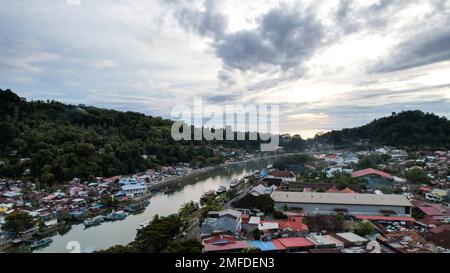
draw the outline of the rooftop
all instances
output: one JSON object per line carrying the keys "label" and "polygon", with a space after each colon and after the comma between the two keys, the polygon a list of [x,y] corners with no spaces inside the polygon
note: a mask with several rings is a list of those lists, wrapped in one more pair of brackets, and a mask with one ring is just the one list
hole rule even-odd
{"label": "rooftop", "polygon": [[404,206],[413,206],[406,197],[402,195],[392,195],[362,194],[333,193],[304,192],[285,192],[277,191],[273,193],[273,198],[275,202],[297,203],[328,204],[342,204],[365,205]]}
{"label": "rooftop", "polygon": [[287,248],[304,247],[311,247],[315,246],[315,244],[305,238],[299,237],[293,237],[291,238],[281,238],[277,239],[283,246]]}
{"label": "rooftop", "polygon": [[352,177],[357,178],[373,174],[378,175],[391,180],[393,179],[393,176],[388,173],[371,168],[367,168],[369,169],[365,169],[357,171],[352,174]]}

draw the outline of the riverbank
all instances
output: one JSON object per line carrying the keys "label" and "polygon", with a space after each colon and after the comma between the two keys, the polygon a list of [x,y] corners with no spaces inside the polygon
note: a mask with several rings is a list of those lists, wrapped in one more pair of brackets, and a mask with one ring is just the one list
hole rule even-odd
{"label": "riverbank", "polygon": [[246,175],[253,174],[255,170],[260,170],[272,163],[270,159],[266,160],[237,164],[241,162],[233,162],[234,166],[227,169],[221,168],[216,169],[216,171],[207,173],[203,175],[189,176],[183,176],[182,184],[177,184],[173,186],[174,190],[172,194],[165,194],[162,192],[154,192],[149,204],[142,213],[129,215],[125,220],[113,222],[106,222],[101,225],[85,229],[84,224],[74,225],[70,231],[62,235],[57,235],[52,237],[53,243],[46,247],[32,252],[49,253],[66,253],[70,251],[66,247],[72,242],[76,242],[80,244],[82,250],[92,246],[99,250],[108,248],[115,245],[126,245],[135,239],[136,233],[141,223],[151,220],[155,215],[166,216],[176,213],[185,204],[193,200],[199,200],[204,193],[212,190],[216,190],[221,186],[229,187],[230,182],[238,178]]}

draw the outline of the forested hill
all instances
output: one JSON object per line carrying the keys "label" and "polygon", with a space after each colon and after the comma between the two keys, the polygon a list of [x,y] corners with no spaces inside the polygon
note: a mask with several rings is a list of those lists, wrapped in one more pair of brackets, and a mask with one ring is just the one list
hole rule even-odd
{"label": "forested hill", "polygon": [[427,113],[417,110],[415,111],[406,111],[399,113],[394,113],[390,116],[377,119],[366,125],[357,128],[334,131],[316,137],[313,141],[331,144],[338,146],[345,147],[364,139],[368,139],[371,145],[387,145],[411,148],[450,149],[450,122],[447,118],[437,116],[431,113]]}
{"label": "forested hill", "polygon": [[196,166],[202,166],[213,163],[219,163],[222,159],[215,155],[210,146],[222,145],[250,150],[259,148],[259,143],[244,141],[228,141],[207,143],[202,141],[190,142],[175,142],[170,135],[172,121],[137,113],[101,109],[93,107],[68,105],[53,101],[36,101],[28,102],[9,90],[0,90],[0,177],[20,177],[26,169],[30,168],[32,178],[47,185],[59,182],[67,181],[75,177],[86,178],[94,176],[108,176],[133,173],[137,171],[145,170],[151,167],[182,162],[190,163]]}

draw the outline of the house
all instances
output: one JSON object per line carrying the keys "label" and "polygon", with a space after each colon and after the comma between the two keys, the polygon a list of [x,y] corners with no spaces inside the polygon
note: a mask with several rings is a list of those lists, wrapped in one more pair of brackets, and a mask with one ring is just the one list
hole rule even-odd
{"label": "house", "polygon": [[352,173],[352,177],[355,178],[370,177],[368,176],[382,177],[389,180],[393,180],[393,176],[388,173],[371,168],[367,168],[369,169],[365,169],[357,171]]}
{"label": "house", "polygon": [[414,231],[404,231],[400,232],[394,232],[385,234],[377,237],[377,241],[381,244],[387,247],[397,253],[430,253],[432,252],[429,247],[427,241],[420,235]]}
{"label": "house", "polygon": [[289,216],[288,219],[280,220],[264,220],[260,222],[258,229],[262,231],[266,231],[270,235],[275,233],[283,237],[294,237],[303,236],[307,234],[309,230],[307,225],[303,223],[303,217],[297,216]]}
{"label": "house", "polygon": [[348,247],[361,246],[366,244],[370,241],[369,240],[358,235],[354,233],[350,232],[346,232],[344,233],[336,233],[335,236],[338,240],[339,239],[344,242],[344,247]]}
{"label": "house", "polygon": [[402,195],[387,195],[365,194],[330,193],[306,192],[287,192],[275,191],[272,195],[276,209],[281,210],[285,208],[296,210],[301,210],[309,215],[324,214],[335,214],[344,212],[351,215],[361,214],[364,215],[384,215],[386,210],[401,216],[410,216],[412,205],[406,197]]}
{"label": "house", "polygon": [[327,154],[329,155],[325,155],[323,158],[325,162],[337,164],[342,164],[344,160],[343,158],[335,154]]}
{"label": "house", "polygon": [[309,240],[316,244],[317,248],[344,248],[344,243],[336,238],[330,235],[314,235],[307,238],[309,239]]}
{"label": "house", "polygon": [[296,177],[294,173],[290,171],[274,170],[270,172],[266,178],[282,179],[282,182],[288,181],[292,181],[292,182],[296,181]]}
{"label": "house", "polygon": [[275,240],[280,243],[286,250],[288,252],[304,252],[316,247],[316,244],[306,238],[300,237],[293,237],[289,238],[280,238]]}
{"label": "house", "polygon": [[202,238],[205,236],[209,236],[215,234],[228,234],[237,235],[241,232],[242,226],[241,216],[241,212],[235,210],[227,209],[229,210],[217,211],[209,211],[203,223],[201,233]]}
{"label": "house", "polygon": [[366,180],[369,186],[372,188],[388,187],[392,185],[392,183],[394,180],[393,176],[388,173],[378,170],[371,168],[367,168],[369,169],[365,169],[357,171],[352,173],[352,178],[362,179]]}
{"label": "house", "polygon": [[418,209],[424,213],[427,219],[431,220],[440,221],[444,221],[449,219],[450,217],[450,209],[442,206],[443,205],[437,204],[429,204],[425,203],[418,206],[417,207]]}
{"label": "house", "polygon": [[260,184],[251,189],[246,195],[245,195],[240,199],[234,202],[233,203],[233,207],[243,209],[252,209],[256,208],[257,200],[259,196],[264,195],[270,195],[276,190],[276,186],[272,185],[271,187],[265,187],[264,185]]}
{"label": "house", "polygon": [[261,240],[257,240],[251,241],[249,242],[252,247],[259,250],[259,251],[268,253],[273,252],[282,252],[286,250],[286,247],[282,244],[276,239],[272,240],[269,240],[265,241]]}
{"label": "house", "polygon": [[202,240],[203,250],[206,253],[216,253],[227,252],[225,253],[234,252],[241,252],[243,249],[252,248],[252,245],[248,242],[243,240],[239,240],[236,236],[222,235],[216,235],[209,237]]}

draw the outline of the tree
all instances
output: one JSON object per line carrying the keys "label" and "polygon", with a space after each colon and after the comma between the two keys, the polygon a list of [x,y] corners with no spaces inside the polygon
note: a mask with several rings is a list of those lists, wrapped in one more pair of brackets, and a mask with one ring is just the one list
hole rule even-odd
{"label": "tree", "polygon": [[373,224],[368,221],[363,221],[358,223],[356,228],[355,231],[356,234],[363,237],[369,235],[373,233],[374,231],[375,230]]}
{"label": "tree", "polygon": [[406,173],[406,178],[410,181],[414,183],[426,183],[430,180],[429,179],[426,172],[421,168],[417,167],[409,169]]}
{"label": "tree", "polygon": [[258,228],[255,228],[252,232],[252,233],[254,240],[259,240],[260,238],[260,232]]}
{"label": "tree", "polygon": [[255,198],[256,209],[257,208],[267,214],[268,213],[272,212],[274,208],[274,200],[268,195],[260,195]]}
{"label": "tree", "polygon": [[139,232],[135,240],[131,245],[135,248],[140,252],[153,253],[159,253],[163,250],[167,248],[170,242],[173,241],[174,237],[179,234],[182,226],[182,222],[179,216],[174,214],[166,217],[160,217],[156,215],[149,226],[146,227]]}
{"label": "tree", "polygon": [[6,216],[5,220],[5,224],[3,225],[2,229],[6,231],[13,232],[16,234],[27,230],[33,227],[34,226],[34,222],[32,216],[25,212],[20,211],[16,211]]}

